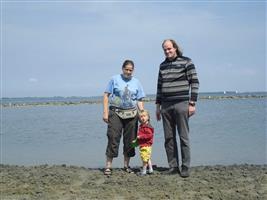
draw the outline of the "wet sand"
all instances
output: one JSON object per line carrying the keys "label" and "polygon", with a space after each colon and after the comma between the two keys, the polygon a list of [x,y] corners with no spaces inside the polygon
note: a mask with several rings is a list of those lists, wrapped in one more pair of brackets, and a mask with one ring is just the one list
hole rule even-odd
{"label": "wet sand", "polygon": [[[188,178],[181,178],[178,174],[172,175],[163,175],[162,173],[167,168],[155,167],[153,175],[148,175],[144,177],[140,177],[135,174],[129,174],[118,168],[113,169],[113,174],[109,177],[103,175],[103,169],[90,169],[81,167],[61,165],[62,166],[51,166],[47,165],[27,167],[22,166],[0,165],[0,200],[26,200],[30,199],[47,200],[91,200],[96,199],[133,200],[137,199],[144,200],[152,199],[159,200],[166,199],[189,200],[207,200],[211,199],[232,200],[253,200],[258,199],[263,200],[267,199],[267,165],[243,165],[221,166],[200,166],[191,168],[191,176]],[[136,167],[135,172],[140,171]]]}

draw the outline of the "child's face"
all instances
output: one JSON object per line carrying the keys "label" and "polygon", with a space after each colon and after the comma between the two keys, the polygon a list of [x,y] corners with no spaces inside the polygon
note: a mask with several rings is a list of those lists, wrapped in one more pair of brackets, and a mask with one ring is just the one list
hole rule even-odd
{"label": "child's face", "polygon": [[142,124],[147,123],[149,119],[148,120],[148,115],[145,114],[141,114],[140,116],[140,120]]}

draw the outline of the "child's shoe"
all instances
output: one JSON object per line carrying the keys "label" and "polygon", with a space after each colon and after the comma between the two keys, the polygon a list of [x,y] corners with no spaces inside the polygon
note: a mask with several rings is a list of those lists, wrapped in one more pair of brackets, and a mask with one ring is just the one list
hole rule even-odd
{"label": "child's shoe", "polygon": [[136,174],[138,175],[136,176],[146,176],[146,171],[142,170]]}

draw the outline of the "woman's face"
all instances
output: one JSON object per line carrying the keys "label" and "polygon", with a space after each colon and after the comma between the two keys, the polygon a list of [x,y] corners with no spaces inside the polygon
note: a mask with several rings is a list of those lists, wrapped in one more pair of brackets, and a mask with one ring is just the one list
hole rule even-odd
{"label": "woman's face", "polygon": [[122,68],[124,78],[129,79],[131,78],[134,70],[133,66],[130,64],[126,65]]}

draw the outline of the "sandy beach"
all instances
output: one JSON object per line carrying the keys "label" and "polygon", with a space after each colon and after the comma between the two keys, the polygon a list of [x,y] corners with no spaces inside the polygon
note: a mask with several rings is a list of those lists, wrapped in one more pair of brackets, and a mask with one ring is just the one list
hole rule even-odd
{"label": "sandy beach", "polygon": [[[103,169],[94,169],[82,167],[61,165],[57,166],[44,165],[27,167],[10,165],[0,165],[1,173],[0,191],[1,195],[1,200],[26,200],[30,199],[47,200],[74,200],[98,199],[131,200],[138,199],[142,200],[153,199],[162,200],[162,199],[193,200],[206,200],[211,199],[232,200],[251,199],[249,200],[259,199],[264,200],[267,196],[267,165],[243,165],[219,166],[200,166],[191,168],[191,177],[184,179],[177,174],[173,175],[163,175],[162,173],[167,168],[158,167],[154,166],[154,174],[140,177],[135,174],[129,174],[118,168],[113,169],[113,174],[109,177],[103,175]],[[139,171],[139,168],[134,168],[135,173]]]}

